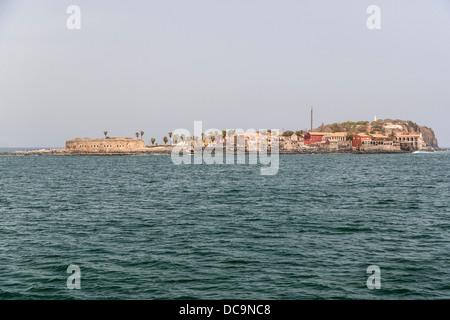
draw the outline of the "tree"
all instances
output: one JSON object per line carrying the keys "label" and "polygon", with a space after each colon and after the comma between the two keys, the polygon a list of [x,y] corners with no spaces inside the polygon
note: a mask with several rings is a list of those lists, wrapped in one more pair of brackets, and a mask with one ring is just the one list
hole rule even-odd
{"label": "tree", "polygon": [[105,136],[105,140],[108,134],[108,131],[105,131],[103,132]]}
{"label": "tree", "polygon": [[392,131],[389,136],[389,139],[393,141],[396,141],[396,135],[394,131]]}
{"label": "tree", "polygon": [[151,142],[153,146],[156,140],[155,138],[151,138]]}
{"label": "tree", "polygon": [[330,125],[332,132],[338,132],[342,131],[342,127],[341,125],[337,123],[334,123]]}
{"label": "tree", "polygon": [[368,131],[368,126],[366,125],[361,125],[363,126],[358,126],[356,129],[357,133],[363,133]]}
{"label": "tree", "polygon": [[223,145],[227,144],[226,143],[225,140],[227,133],[226,129],[225,131],[224,129],[222,132],[223,141]]}
{"label": "tree", "polygon": [[140,131],[140,132],[141,140],[144,134],[144,131]]}
{"label": "tree", "polygon": [[165,135],[163,139],[163,140],[166,145],[168,141],[168,139]]}
{"label": "tree", "polygon": [[179,135],[175,134],[174,136],[173,134],[173,139],[175,143],[175,145],[178,141]]}
{"label": "tree", "polygon": [[299,137],[304,137],[304,131],[303,130],[299,130],[294,133]]}
{"label": "tree", "polygon": [[173,144],[172,139],[173,132],[169,132],[169,136],[171,143],[172,144]]}
{"label": "tree", "polygon": [[135,134],[137,139],[138,137],[139,139],[139,132],[136,132]]}
{"label": "tree", "polygon": [[294,132],[290,130],[285,130],[287,131],[283,132],[282,136],[285,137],[289,137],[293,135],[294,133]]}
{"label": "tree", "polygon": [[353,141],[354,134],[350,132],[348,133],[347,133],[346,137],[346,141]]}

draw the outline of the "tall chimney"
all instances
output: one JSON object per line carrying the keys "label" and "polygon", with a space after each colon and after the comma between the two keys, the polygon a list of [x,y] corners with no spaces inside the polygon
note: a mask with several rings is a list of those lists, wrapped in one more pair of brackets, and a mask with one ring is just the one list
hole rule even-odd
{"label": "tall chimney", "polygon": [[313,131],[313,109],[311,106],[311,131]]}

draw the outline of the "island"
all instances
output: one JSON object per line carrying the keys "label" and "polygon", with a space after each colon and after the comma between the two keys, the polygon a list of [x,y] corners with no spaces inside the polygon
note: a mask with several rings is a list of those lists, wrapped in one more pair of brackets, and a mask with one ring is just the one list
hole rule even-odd
{"label": "island", "polygon": [[[123,137],[113,138],[107,137],[99,139],[79,138],[67,141],[64,149],[47,149],[2,153],[9,155],[99,155],[103,156],[120,155],[163,154],[171,154],[174,147],[180,150],[187,150],[193,153],[197,145],[202,148],[213,147],[218,150],[223,148],[223,152],[247,153],[251,150],[257,150],[264,142],[269,152],[272,152],[274,140],[278,142],[278,149],[280,154],[337,153],[408,153],[420,151],[430,152],[442,150],[432,129],[425,126],[420,126],[411,121],[395,120],[388,119],[375,121],[365,121],[324,124],[317,128],[309,130],[287,130],[277,131],[273,130],[250,132],[241,132],[233,130],[227,130],[203,133],[201,137],[194,136],[190,137],[174,135],[169,131],[170,141],[169,145],[153,145],[155,139],[151,139],[152,145],[146,145],[145,141],[136,134],[136,138]],[[164,137],[163,142],[168,143],[168,138]]]}

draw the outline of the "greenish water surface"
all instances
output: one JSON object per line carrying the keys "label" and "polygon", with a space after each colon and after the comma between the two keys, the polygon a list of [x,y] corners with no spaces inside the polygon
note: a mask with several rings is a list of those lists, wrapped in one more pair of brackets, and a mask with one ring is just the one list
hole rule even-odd
{"label": "greenish water surface", "polygon": [[[169,156],[79,157],[34,157],[0,156],[0,299],[450,299],[450,271],[449,152],[429,154],[360,155],[281,155],[278,175],[262,177],[257,165],[174,165]],[[81,290],[67,290],[67,267],[73,263],[81,268]],[[381,290],[369,290],[366,284],[370,264],[381,268]]]}

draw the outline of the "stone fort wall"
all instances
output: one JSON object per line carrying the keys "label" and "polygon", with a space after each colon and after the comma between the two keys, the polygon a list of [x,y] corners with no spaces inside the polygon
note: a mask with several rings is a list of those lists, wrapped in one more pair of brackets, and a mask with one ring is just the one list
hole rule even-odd
{"label": "stone fort wall", "polygon": [[71,140],[66,142],[66,151],[91,152],[110,152],[133,151],[138,151],[146,148],[144,140],[140,139],[126,138],[109,138],[107,139],[77,139]]}

